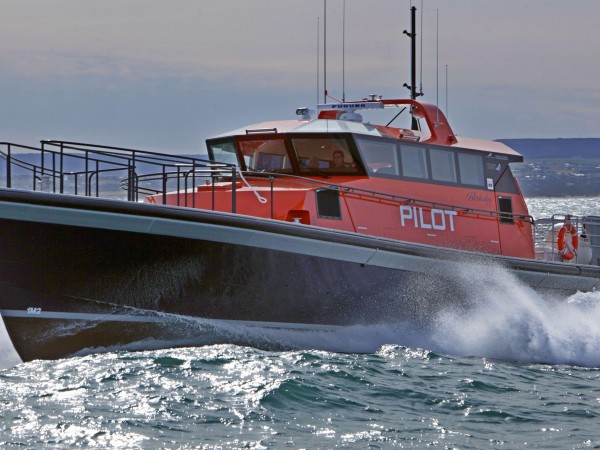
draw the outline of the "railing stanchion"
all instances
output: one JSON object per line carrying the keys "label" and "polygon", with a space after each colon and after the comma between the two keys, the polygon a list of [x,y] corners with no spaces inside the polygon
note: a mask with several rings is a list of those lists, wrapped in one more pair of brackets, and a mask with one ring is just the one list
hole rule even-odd
{"label": "railing stanchion", "polygon": [[52,192],[56,194],[56,155],[53,151],[52,153]]}
{"label": "railing stanchion", "polygon": [[192,165],[192,172],[193,170],[192,177],[192,207],[195,208],[195,200],[196,182],[195,178],[196,168],[196,161],[194,158]]}
{"label": "railing stanchion", "polygon": [[270,185],[270,218],[274,220],[274,178],[271,174],[269,177]]}
{"label": "railing stanchion", "polygon": [[11,175],[11,164],[12,166],[11,158],[11,146],[9,143],[7,146],[7,159],[6,166],[7,180],[6,185],[7,189],[12,187]]}
{"label": "railing stanchion", "polygon": [[177,180],[176,184],[177,198],[177,206],[181,206],[180,203],[181,186],[180,179],[180,173],[181,175],[180,167],[181,166],[177,165]]}
{"label": "railing stanchion", "polygon": [[[84,168],[85,166],[84,175],[84,181],[85,179],[84,190],[85,188],[84,196],[88,197],[89,195],[91,198],[91,183],[87,183],[89,171],[89,152],[87,149],[84,153]],[[97,169],[97,163],[96,161],[96,171]]]}
{"label": "railing stanchion", "polygon": [[190,174],[189,170],[188,172],[185,173],[184,178],[184,207],[188,207],[188,200],[187,196],[188,192],[188,178]]}
{"label": "railing stanchion", "polygon": [[212,167],[211,169],[211,208],[214,212],[215,208],[215,175],[213,171],[212,173]]}
{"label": "railing stanchion", "polygon": [[[99,161],[96,161],[96,164],[95,171],[97,175],[96,176],[95,186],[96,188],[96,197],[99,197],[99,180],[100,168]],[[90,197],[91,195],[91,185],[90,187]]]}
{"label": "railing stanchion", "polygon": [[237,191],[236,186],[237,188],[236,171],[236,167],[233,167],[232,170],[232,213],[236,214],[236,199]]}
{"label": "railing stanchion", "polygon": [[128,175],[128,189],[130,193],[130,201],[134,202],[138,200],[137,189],[136,187],[137,183],[137,174],[136,169],[137,169],[135,161],[130,161],[130,171]]}
{"label": "railing stanchion", "polygon": [[139,198],[138,195],[137,186],[136,171],[136,155],[137,155],[136,151],[132,151],[131,154],[132,171],[131,176],[130,186],[132,190],[132,199],[130,200],[137,202]]}
{"label": "railing stanchion", "polygon": [[59,187],[59,192],[60,194],[64,194],[64,151],[63,142],[61,142],[60,145],[60,153],[59,170],[60,174]]}
{"label": "railing stanchion", "polygon": [[128,192],[127,199],[129,201],[133,201],[133,176],[132,161],[128,159],[128,163],[127,184],[127,194]]}
{"label": "railing stanchion", "polygon": [[166,206],[166,201],[167,181],[167,177],[165,165],[163,163],[162,168],[162,172],[163,170],[162,177],[162,204]]}
{"label": "railing stanchion", "polygon": [[188,183],[189,171],[184,173],[184,207],[188,207],[188,197],[187,199],[188,191]]}
{"label": "railing stanchion", "polygon": [[[42,184],[41,181],[43,179],[45,163],[45,150],[42,146],[41,152],[41,156],[40,160],[41,160],[40,164],[40,168],[41,174],[40,172],[41,177],[40,180],[40,184]],[[42,190],[42,186],[40,186],[40,190]]]}

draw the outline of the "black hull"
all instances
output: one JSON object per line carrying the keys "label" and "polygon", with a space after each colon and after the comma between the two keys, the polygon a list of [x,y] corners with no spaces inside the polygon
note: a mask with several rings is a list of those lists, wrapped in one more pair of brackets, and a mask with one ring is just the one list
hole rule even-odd
{"label": "black hull", "polygon": [[431,312],[451,301],[460,303],[462,286],[453,278],[459,261],[502,264],[535,288],[557,291],[564,295],[600,287],[600,268],[506,259],[399,242],[293,224],[220,213],[67,196],[0,190],[0,308],[8,332],[21,359],[55,358],[107,348],[132,348],[142,342],[149,346],[185,345],[236,340],[210,329],[219,321],[236,321],[250,325],[314,329],[405,320],[425,324]]}

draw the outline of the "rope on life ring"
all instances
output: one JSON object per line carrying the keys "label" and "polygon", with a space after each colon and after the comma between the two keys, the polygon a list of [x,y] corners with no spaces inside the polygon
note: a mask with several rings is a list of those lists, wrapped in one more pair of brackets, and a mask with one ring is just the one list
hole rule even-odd
{"label": "rope on life ring", "polygon": [[[572,260],[576,255],[579,243],[579,236],[578,238],[576,227],[569,222],[565,222],[559,230],[557,239],[557,243],[559,254],[563,260]],[[568,235],[571,239],[565,239]]]}

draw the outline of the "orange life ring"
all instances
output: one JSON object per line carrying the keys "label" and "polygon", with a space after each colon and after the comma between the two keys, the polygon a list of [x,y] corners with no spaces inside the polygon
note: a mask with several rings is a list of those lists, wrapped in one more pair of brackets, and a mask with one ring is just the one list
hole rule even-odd
{"label": "orange life ring", "polygon": [[[564,260],[572,260],[575,256],[578,248],[579,240],[577,233],[576,227],[569,222],[563,224],[558,233],[557,244],[560,256]],[[570,242],[565,240],[568,231],[570,238]]]}

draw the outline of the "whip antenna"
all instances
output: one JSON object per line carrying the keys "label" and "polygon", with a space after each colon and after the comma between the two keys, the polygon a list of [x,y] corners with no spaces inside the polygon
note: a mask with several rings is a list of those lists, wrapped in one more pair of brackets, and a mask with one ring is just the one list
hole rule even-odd
{"label": "whip antenna", "polygon": [[436,108],[436,126],[439,122],[439,9],[436,9]]}
{"label": "whip antenna", "polygon": [[346,0],[343,0],[343,9],[342,40],[342,94],[342,102],[345,102],[345,18],[346,4]]}
{"label": "whip antenna", "polygon": [[320,66],[320,19],[321,18],[317,17],[317,47],[316,76],[316,78],[317,104],[319,103],[320,87],[320,70],[319,72]]}
{"label": "whip antenna", "polygon": [[446,64],[446,87],[446,98],[445,113],[447,120],[449,116],[448,98],[448,65]]}

